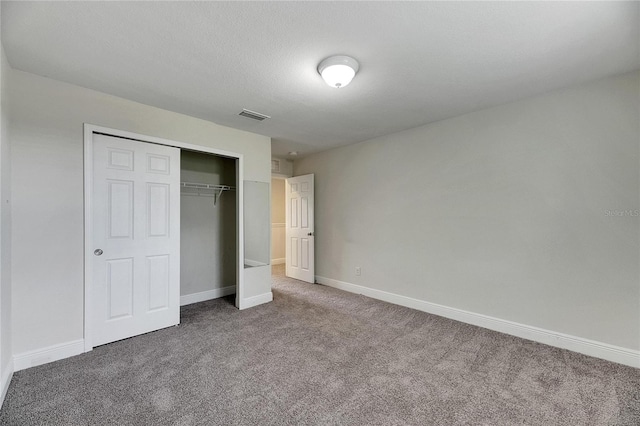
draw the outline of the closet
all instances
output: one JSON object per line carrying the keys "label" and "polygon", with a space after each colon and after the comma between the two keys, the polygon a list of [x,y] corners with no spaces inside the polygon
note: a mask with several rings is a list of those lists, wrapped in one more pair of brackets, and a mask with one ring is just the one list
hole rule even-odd
{"label": "closet", "polygon": [[181,153],[180,198],[181,229],[180,250],[181,263],[180,270],[180,284],[181,306],[236,293],[237,250],[236,237],[237,182],[236,159],[182,149]]}

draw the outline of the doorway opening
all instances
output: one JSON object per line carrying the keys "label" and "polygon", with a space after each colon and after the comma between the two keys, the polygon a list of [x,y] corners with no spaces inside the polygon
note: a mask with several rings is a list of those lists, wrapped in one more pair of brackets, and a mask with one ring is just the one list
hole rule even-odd
{"label": "doorway opening", "polygon": [[310,283],[315,283],[315,237],[314,192],[314,174],[283,178],[272,176],[272,193],[271,197],[272,207],[272,231],[272,245],[271,249],[272,269],[272,275],[282,275]]}
{"label": "doorway opening", "polygon": [[180,237],[180,306],[236,294],[237,247],[236,242],[237,195],[236,163],[234,159],[217,155],[188,150],[181,150]]}

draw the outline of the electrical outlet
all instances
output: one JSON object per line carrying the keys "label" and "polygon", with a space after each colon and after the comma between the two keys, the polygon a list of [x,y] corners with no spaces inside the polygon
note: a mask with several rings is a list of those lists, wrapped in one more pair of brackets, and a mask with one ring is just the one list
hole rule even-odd
{"label": "electrical outlet", "polygon": [[356,267],[355,270],[355,275],[357,276],[361,276],[361,267]]}

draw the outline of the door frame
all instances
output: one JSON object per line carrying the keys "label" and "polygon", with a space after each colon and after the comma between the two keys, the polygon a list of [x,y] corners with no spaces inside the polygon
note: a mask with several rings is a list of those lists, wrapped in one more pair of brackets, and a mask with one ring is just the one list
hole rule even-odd
{"label": "door frame", "polygon": [[93,225],[93,134],[100,134],[138,141],[173,147],[231,158],[236,160],[236,238],[237,255],[236,276],[236,306],[240,306],[244,295],[244,237],[243,210],[244,206],[243,195],[243,182],[244,178],[243,161],[243,154],[233,152],[146,135],[90,124],[84,122],[84,154],[83,158],[84,186],[83,190],[84,210],[84,301],[84,352],[90,352],[93,348],[91,316],[92,312],[92,278],[93,268],[92,263],[93,237],[92,233]]}

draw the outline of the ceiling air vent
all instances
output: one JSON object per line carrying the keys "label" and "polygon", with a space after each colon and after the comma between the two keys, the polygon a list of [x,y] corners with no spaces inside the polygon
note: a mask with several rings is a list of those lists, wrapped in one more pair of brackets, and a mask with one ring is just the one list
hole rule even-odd
{"label": "ceiling air vent", "polygon": [[239,115],[245,117],[259,121],[263,121],[263,120],[271,118],[270,116],[266,115],[253,111],[245,109],[244,108],[240,114],[239,112]]}

